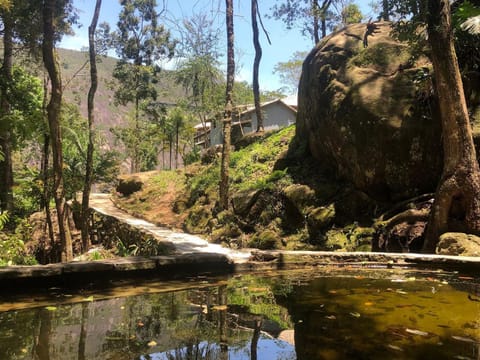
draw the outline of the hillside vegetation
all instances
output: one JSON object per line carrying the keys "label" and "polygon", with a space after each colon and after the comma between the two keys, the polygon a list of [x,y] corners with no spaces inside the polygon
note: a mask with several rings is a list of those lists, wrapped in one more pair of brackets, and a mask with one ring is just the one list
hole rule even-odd
{"label": "hillside vegetation", "polygon": [[[96,127],[103,136],[107,138],[110,145],[114,142],[109,129],[116,126],[125,125],[125,118],[132,110],[132,106],[123,106],[115,104],[114,97],[114,80],[112,73],[117,62],[116,58],[101,56],[97,65],[99,81],[98,82],[98,88],[95,99],[95,105]],[[66,102],[74,104],[78,106],[82,115],[87,118],[87,96],[90,85],[90,72],[88,62],[88,53],[79,51],[63,49],[59,49],[59,54],[64,85],[64,97]],[[166,104],[173,105],[181,98],[185,98],[186,95],[184,90],[175,80],[175,73],[164,69],[158,75],[157,91],[158,93],[157,102]]]}
{"label": "hillside vegetation", "polygon": [[[292,143],[296,127],[291,126],[280,131],[259,136],[255,134],[246,139],[250,144],[233,152],[230,165],[231,187],[230,207],[228,211],[220,211],[218,205],[218,191],[220,158],[218,154],[204,154],[203,163],[195,163],[183,170],[142,173],[122,177],[114,199],[118,206],[136,215],[158,224],[182,229],[187,232],[207,236],[211,241],[235,248],[252,247],[264,249],[370,250],[373,233],[371,216],[373,206],[363,196],[337,182],[330,181],[311,166],[311,159],[297,156],[303,152]],[[355,217],[364,212],[363,223],[353,222]],[[128,185],[136,184],[139,190],[129,194]]]}

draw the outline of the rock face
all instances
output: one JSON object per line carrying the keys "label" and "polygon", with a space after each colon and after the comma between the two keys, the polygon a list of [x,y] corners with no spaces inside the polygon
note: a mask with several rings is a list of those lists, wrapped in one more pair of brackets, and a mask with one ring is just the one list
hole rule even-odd
{"label": "rock face", "polygon": [[440,255],[449,255],[472,256],[480,256],[480,237],[474,235],[462,233],[455,233],[452,232],[441,235],[439,242],[437,245],[436,253]]}
{"label": "rock face", "polygon": [[395,200],[434,190],[441,170],[442,154],[441,133],[435,101],[432,95],[431,65],[423,56],[414,61],[407,45],[394,40],[390,35],[391,29],[390,23],[380,22],[376,33],[368,38],[369,46],[364,49],[362,40],[366,24],[354,24],[327,37],[314,48],[305,60],[299,88],[299,97],[296,139],[306,139],[311,153],[319,162],[322,168],[351,183],[358,189],[378,200]]}

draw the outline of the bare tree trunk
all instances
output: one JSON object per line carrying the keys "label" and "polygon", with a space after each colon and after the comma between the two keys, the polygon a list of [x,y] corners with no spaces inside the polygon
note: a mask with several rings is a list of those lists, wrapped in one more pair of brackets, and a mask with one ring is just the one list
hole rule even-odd
{"label": "bare tree trunk", "polygon": [[56,0],[45,0],[43,7],[43,29],[44,35],[42,47],[43,59],[44,65],[48,72],[51,82],[51,96],[50,101],[47,107],[48,120],[50,133],[53,158],[54,186],[53,191],[56,207],[58,220],[59,232],[62,247],[61,256],[62,262],[70,261],[73,257],[72,241],[66,216],[66,205],[63,174],[63,161],[60,117],[62,98],[62,85],[61,78],[56,57],[55,44],[55,34],[54,15]]}
{"label": "bare tree trunk", "polygon": [[233,104],[232,102],[235,68],[234,45],[233,3],[233,0],[226,0],[226,18],[227,40],[227,73],[226,96],[226,102],[223,121],[223,143],[221,165],[220,184],[219,188],[220,208],[224,210],[228,210],[229,196],[229,167],[230,159],[231,137],[231,128]]}
{"label": "bare tree trunk", "polygon": [[[228,340],[227,327],[228,329],[227,320],[227,312],[226,308],[227,302],[227,289],[225,285],[218,286],[218,305],[223,309],[218,311],[219,340],[220,348],[220,357],[219,355],[220,360],[228,360],[229,357],[228,352]],[[228,0],[226,1],[232,1]]]}
{"label": "bare tree trunk", "polygon": [[8,98],[8,88],[12,85],[13,51],[13,23],[10,14],[5,14],[3,21],[3,51],[4,55],[2,67],[2,75],[4,78],[4,82],[1,88],[1,99],[0,108],[1,112],[0,123],[0,148],[3,160],[0,158],[0,211],[8,211],[11,213],[13,209],[13,192],[12,194],[13,182],[12,151],[11,134],[11,119],[7,116],[10,112],[10,104]]}
{"label": "bare tree trunk", "polygon": [[[319,20],[320,16],[319,12],[320,12],[318,1],[319,0],[312,0],[313,29],[314,45],[318,43],[320,39],[319,34]],[[322,37],[326,36],[322,34]]]}
{"label": "bare tree trunk", "polygon": [[316,28],[315,25],[315,21],[314,24],[314,31],[317,35],[315,41],[315,45],[319,42],[318,29],[318,19],[321,19],[321,24],[322,38],[323,38],[327,35],[326,20],[327,12],[333,0],[323,0],[321,7],[320,5],[319,7],[318,0],[314,0],[313,4],[315,7],[314,9],[317,14],[316,24]]}
{"label": "bare tree trunk", "polygon": [[434,69],[436,90],[439,101],[442,125],[444,156],[444,166],[442,176],[437,189],[428,226],[423,251],[428,252],[434,252],[439,236],[448,231],[459,231],[480,234],[480,172],[476,156],[462,82],[455,52],[450,13],[450,5],[448,0],[428,0],[428,28],[429,40],[432,51],[431,55]]}
{"label": "bare tree trunk", "polygon": [[90,214],[89,203],[90,191],[92,183],[93,173],[93,163],[94,143],[95,133],[93,127],[95,119],[94,112],[95,102],[95,95],[98,85],[98,79],[96,59],[95,38],[95,33],[98,21],[102,0],[97,0],[91,24],[88,29],[89,39],[89,53],[90,69],[91,85],[88,94],[87,102],[89,135],[86,158],[86,170],[82,198],[81,221],[81,234],[83,251],[87,251],[91,244],[89,233],[89,220]]}
{"label": "bare tree trunk", "polygon": [[43,263],[53,262],[57,262],[59,260],[58,257],[57,248],[55,242],[55,236],[51,214],[50,203],[51,194],[50,189],[50,184],[48,172],[49,160],[50,139],[48,134],[46,132],[44,135],[43,154],[41,174],[43,183],[43,187],[42,202],[41,206],[45,212],[46,222],[46,226],[47,226],[51,249],[50,253],[55,255],[47,258],[45,249],[47,244],[44,244],[43,253],[45,254]]}
{"label": "bare tree trunk", "polygon": [[254,322],[254,330],[251,342],[251,360],[256,360],[258,359],[257,354],[258,341],[259,341],[262,322],[261,318],[259,319],[255,319]]}
{"label": "bare tree trunk", "polygon": [[257,132],[264,132],[263,118],[260,101],[259,76],[259,67],[262,56],[262,49],[259,40],[259,31],[257,21],[258,5],[257,0],[251,0],[251,15],[253,34],[253,41],[255,49],[255,55],[253,71],[253,90],[255,110],[256,115],[257,119]]}
{"label": "bare tree trunk", "polygon": [[173,160],[173,137],[171,133],[169,136],[169,170],[172,170],[173,166],[172,164]]}
{"label": "bare tree trunk", "polygon": [[[50,137],[47,130],[45,130],[44,134],[43,152],[43,156],[41,168],[41,176],[43,183],[43,191],[41,208],[45,210],[46,224],[47,226],[51,249],[50,254],[54,254],[54,257],[50,256],[49,259],[45,255],[44,263],[53,262],[57,262],[59,261],[57,249],[55,241],[55,236],[51,214],[50,203],[51,195],[50,186],[49,167],[50,145]],[[47,123],[47,114],[46,110],[48,99],[48,81],[45,75],[43,86],[44,93],[42,106],[43,120]],[[46,253],[44,247],[44,255]]]}
{"label": "bare tree trunk", "polygon": [[177,119],[176,126],[176,131],[175,148],[175,169],[179,168],[178,167],[178,163],[179,147],[179,131],[180,125],[178,120]]}
{"label": "bare tree trunk", "polygon": [[[139,142],[137,138],[135,137],[133,148],[133,156],[131,166],[131,173],[135,173],[139,172]],[[139,120],[139,100],[138,95],[135,99],[135,130],[136,134],[139,134],[140,129]]]}

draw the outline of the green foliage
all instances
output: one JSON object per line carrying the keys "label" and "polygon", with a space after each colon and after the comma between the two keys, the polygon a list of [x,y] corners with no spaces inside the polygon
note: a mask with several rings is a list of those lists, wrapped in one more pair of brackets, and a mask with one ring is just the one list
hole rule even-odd
{"label": "green foliage", "polygon": [[[472,71],[477,71],[480,67],[480,7],[477,2],[473,2],[466,0],[462,0],[451,3],[452,25],[452,29],[454,33],[455,44],[455,48],[460,68],[463,74]],[[417,0],[412,0],[404,1],[396,0],[392,2],[392,9],[395,9],[395,16],[402,20],[395,23],[393,35],[402,41],[407,41],[410,46],[413,57],[423,53],[427,42],[424,29],[426,25],[427,8],[425,8],[426,2],[421,2]]]}
{"label": "green foliage", "polygon": [[140,106],[156,100],[157,94],[156,86],[158,73],[160,69],[156,64],[161,59],[169,58],[173,56],[176,43],[170,40],[170,34],[163,26],[158,23],[158,17],[155,0],[123,0],[121,3],[122,7],[117,24],[117,30],[112,36],[112,42],[120,59],[113,72],[113,76],[117,81],[115,95],[115,102],[124,105],[135,103],[134,126],[129,128],[118,129],[116,135],[130,151],[133,171],[147,170],[156,164],[156,157],[159,149],[150,149],[150,144],[139,140],[150,134],[152,127],[140,125]]}
{"label": "green foliage", "polygon": [[14,235],[2,240],[0,238],[0,267],[4,266],[19,265],[33,265],[38,264],[34,257],[26,255],[25,248],[23,241]]}
{"label": "green foliage", "polygon": [[183,161],[185,165],[189,165],[194,163],[200,160],[201,155],[200,151],[200,147],[196,146],[194,146],[191,151],[187,152],[184,157],[183,160]]}
{"label": "green foliage", "polygon": [[0,126],[7,126],[12,133],[12,144],[14,149],[25,145],[25,141],[35,138],[44,128],[42,104],[43,104],[43,87],[39,79],[31,75],[23,68],[18,66],[13,66],[12,77],[11,82],[7,81],[4,76],[0,76],[0,87],[5,87],[7,90],[7,98],[10,105],[10,112],[2,116]]}
{"label": "green foliage", "polygon": [[[76,106],[68,104],[63,104],[62,109],[63,151],[64,163],[65,190],[67,199],[73,199],[76,192],[81,191],[83,188],[86,160],[86,152],[88,144],[88,125],[86,120],[80,114]],[[93,183],[114,183],[119,170],[119,164],[118,155],[115,151],[107,150],[102,150],[100,138],[95,139],[96,148],[100,150],[94,152],[93,167]]]}
{"label": "green foliage", "polygon": [[[8,234],[0,233],[0,267],[4,266],[19,265],[34,265],[38,263],[35,258],[29,255],[27,255],[24,243],[24,239],[29,239],[31,230],[29,224],[24,220],[17,228],[13,234]],[[0,214],[0,229],[1,227],[1,220],[5,213]]]}
{"label": "green foliage", "polygon": [[257,314],[265,317],[276,324],[282,329],[291,329],[293,326],[289,316],[287,316],[287,310],[283,307],[276,304],[276,297],[281,296],[286,296],[291,294],[293,287],[285,278],[280,283],[272,279],[255,277],[250,275],[246,275],[239,278],[234,278],[228,288],[228,304],[235,305],[239,305],[247,309],[248,313],[253,314]]}
{"label": "green foliage", "polygon": [[270,188],[281,185],[278,180],[286,181],[282,185],[288,184],[290,180],[286,171],[273,171],[274,164],[279,155],[284,151],[294,133],[294,126],[290,126],[271,135],[261,142],[257,142],[241,150],[232,153],[231,158],[230,165],[232,169],[231,174],[232,184],[232,188],[238,190],[251,188],[262,189]]}
{"label": "green foliage", "polygon": [[9,220],[9,215],[7,211],[0,213],[0,230],[2,230],[6,224],[7,224]]}
{"label": "green foliage", "polygon": [[304,60],[308,54],[306,51],[295,51],[288,61],[284,62],[280,62],[275,65],[273,72],[278,74],[283,84],[290,90],[295,92],[297,90],[301,74],[302,69],[302,65]]}
{"label": "green foliage", "polygon": [[363,18],[363,15],[358,5],[354,3],[349,3],[342,8],[341,13],[342,25],[345,26],[349,24],[352,24],[361,22]]}
{"label": "green foliage", "polygon": [[130,117],[127,122],[127,126],[121,127],[115,127],[110,130],[119,141],[123,144],[125,150],[124,155],[124,159],[130,158],[134,161],[138,171],[146,171],[154,169],[158,161],[157,156],[158,156],[161,132],[158,124],[145,121],[134,122],[136,121]]}
{"label": "green foliage", "polygon": [[156,239],[152,237],[148,237],[139,242],[133,243],[129,243],[127,240],[118,238],[116,246],[117,250],[117,254],[122,257],[133,256],[155,256],[164,255],[168,253],[168,252],[164,244],[161,243]]}
{"label": "green foliage", "polygon": [[254,235],[249,243],[249,247],[257,248],[263,250],[269,250],[278,248],[278,244],[280,243],[279,235],[275,232],[271,230],[266,230],[258,234]]}
{"label": "green foliage", "polygon": [[189,202],[192,204],[196,202],[199,198],[208,194],[216,197],[217,187],[220,180],[219,167],[218,162],[207,166],[204,166],[200,172],[195,176],[191,178],[187,181],[187,188],[190,189],[190,197]]}
{"label": "green foliage", "polygon": [[0,9],[3,10],[9,10],[11,8],[12,4],[11,5],[11,0],[0,0]]}
{"label": "green foliage", "polygon": [[121,0],[122,7],[117,24],[117,30],[115,34],[114,41],[115,48],[118,55],[121,59],[132,62],[136,65],[144,65],[149,66],[161,59],[167,57],[172,57],[176,43],[170,40],[170,34],[164,27],[158,23],[158,19],[159,15],[156,11],[156,0]]}
{"label": "green foliage", "polygon": [[476,6],[469,1],[463,1],[453,13],[452,16],[452,22],[455,28],[461,28],[464,30],[469,31],[473,34],[480,34],[480,29],[479,20],[469,22],[470,19],[480,16],[480,7],[477,2]]}
{"label": "green foliage", "polygon": [[40,178],[40,174],[37,168],[25,165],[21,168],[17,169],[15,176],[16,185],[13,189],[13,194],[15,207],[14,212],[15,221],[27,217],[33,213],[40,210],[41,196],[43,192],[43,183]]}

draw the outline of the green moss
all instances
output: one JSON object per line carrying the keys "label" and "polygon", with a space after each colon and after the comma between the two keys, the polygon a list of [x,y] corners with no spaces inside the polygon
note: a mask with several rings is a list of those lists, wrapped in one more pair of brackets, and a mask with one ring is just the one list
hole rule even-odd
{"label": "green moss", "polygon": [[266,230],[258,234],[254,235],[250,241],[249,246],[263,250],[269,250],[278,248],[280,243],[279,235],[272,230]]}
{"label": "green moss", "polygon": [[340,230],[331,230],[326,233],[325,237],[325,241],[324,245],[326,250],[334,251],[339,250],[346,250],[348,243],[348,239],[346,235]]}
{"label": "green moss", "polygon": [[351,59],[351,64],[360,67],[373,67],[380,71],[385,72],[393,65],[398,68],[398,64],[405,62],[411,57],[411,55],[407,47],[403,47],[395,44],[382,43],[378,43],[366,48],[357,55]]}
{"label": "green moss", "polygon": [[196,205],[190,210],[184,224],[186,230],[190,233],[204,233],[208,228],[208,223],[212,216],[211,211],[206,206]]}

